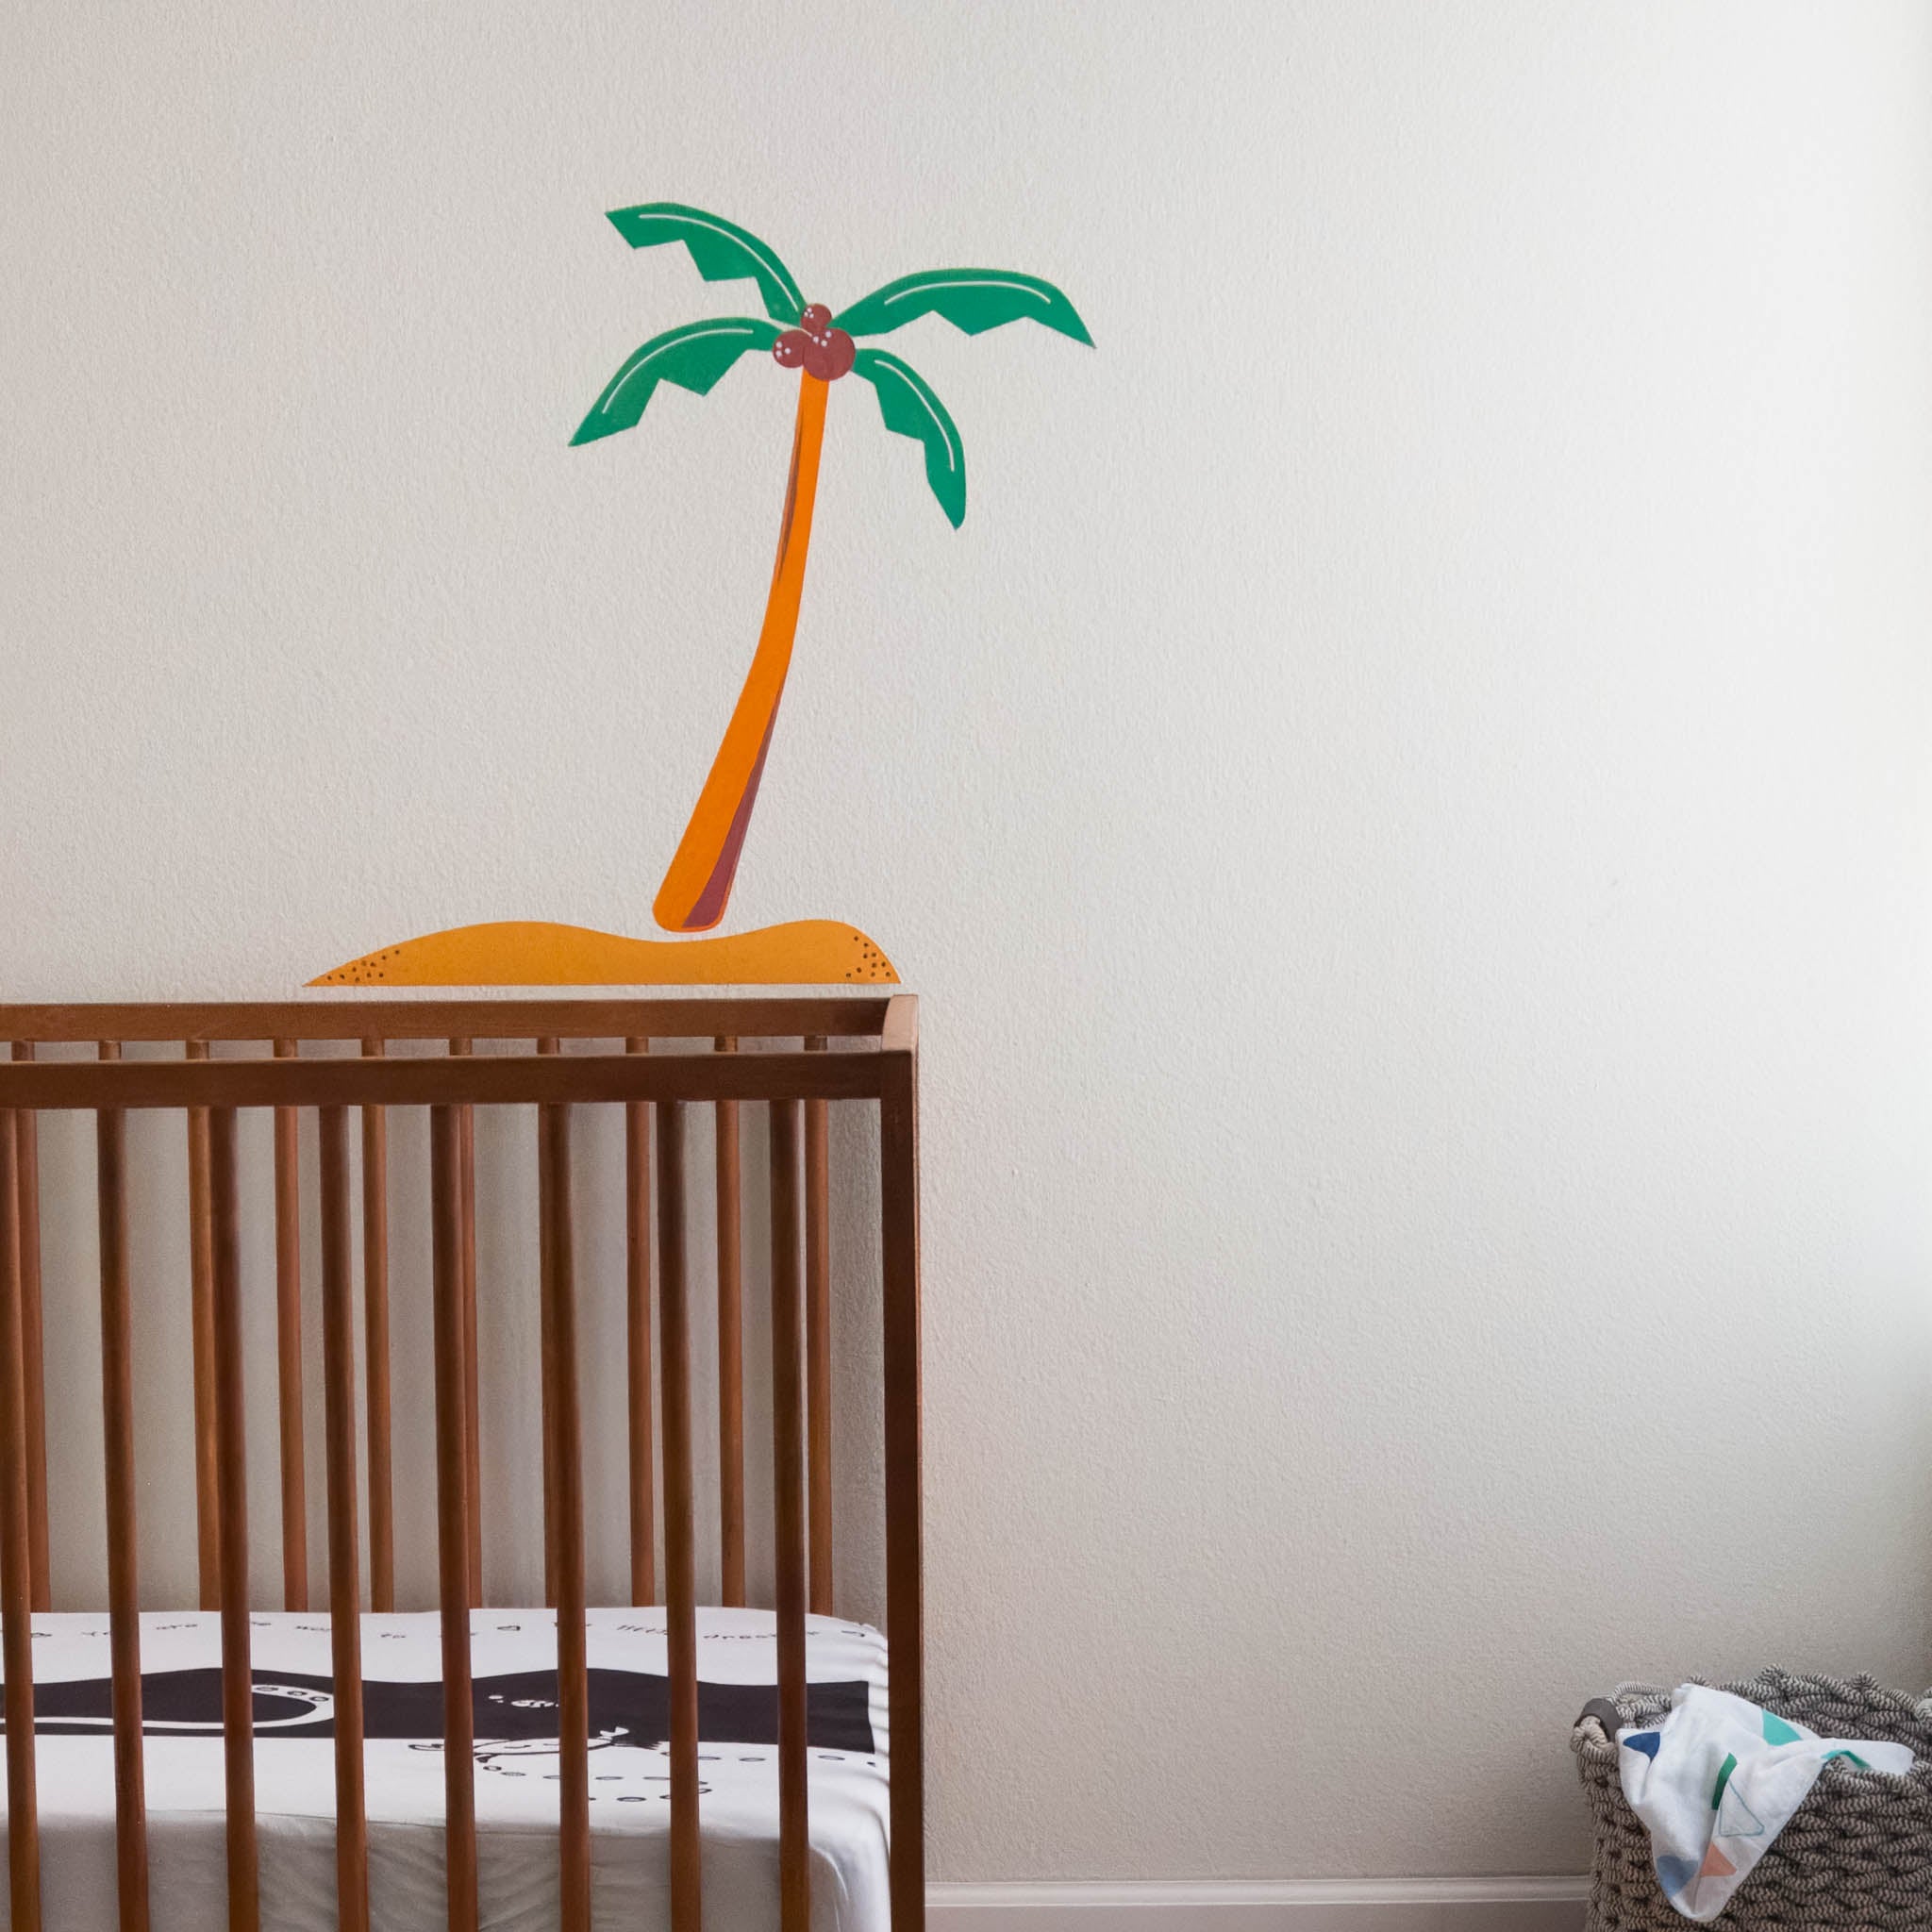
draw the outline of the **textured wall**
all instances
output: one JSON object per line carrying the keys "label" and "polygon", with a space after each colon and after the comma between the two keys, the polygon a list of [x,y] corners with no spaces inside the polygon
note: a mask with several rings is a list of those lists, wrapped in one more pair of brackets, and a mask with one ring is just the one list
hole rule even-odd
{"label": "textured wall", "polygon": [[[903,338],[964,432],[973,504],[955,536],[858,383],[836,389],[799,655],[734,913],[859,922],[926,996],[930,1565],[936,1873],[949,1878],[1565,1870],[1584,1857],[1563,1728],[1580,1700],[1623,1676],[1792,1662],[1932,1677],[1932,960],[1927,624],[1932,617],[1932,19],[1920,0],[1339,0],[1002,4],[166,5],[16,0],[0,29],[0,991],[9,997],[273,995],[351,953],[431,926],[521,914],[647,932],[650,896],[756,633],[789,444],[789,384],[747,366],[705,400],[666,392],[641,433],[571,451],[574,424],[635,342],[743,296],[619,242],[600,211],[653,196],[713,206],[768,235],[833,304],[911,266],[980,260],[1037,269],[1074,295],[1099,349],[1019,327],[970,341],[929,321]],[[84,1201],[54,1208],[56,1443],[78,1470],[94,1449]],[[173,1441],[185,1355],[151,1284],[144,1430]],[[494,1480],[528,1503],[528,1414],[502,1379],[519,1336],[496,1342]],[[157,1477],[146,1499],[157,1591],[189,1575],[180,1488]],[[90,1476],[62,1490],[65,1595],[87,1595],[99,1521]]]}

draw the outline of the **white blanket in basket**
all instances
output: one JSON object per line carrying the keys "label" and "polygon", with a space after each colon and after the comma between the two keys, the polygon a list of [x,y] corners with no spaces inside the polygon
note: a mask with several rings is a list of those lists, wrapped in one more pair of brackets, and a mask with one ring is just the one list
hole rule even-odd
{"label": "white blanket in basket", "polygon": [[1661,1724],[1619,1730],[1621,1782],[1626,1797],[1650,1834],[1656,1870],[1666,1896],[1683,1916],[1702,1923],[1715,1918],[1809,1791],[1826,1762],[1840,1756],[1874,1771],[1901,1775],[1912,1769],[1913,1753],[1903,1745],[1874,1740],[1824,1739],[1740,1697],[1703,1686],[1684,1685],[1673,1692],[1673,1707]]}

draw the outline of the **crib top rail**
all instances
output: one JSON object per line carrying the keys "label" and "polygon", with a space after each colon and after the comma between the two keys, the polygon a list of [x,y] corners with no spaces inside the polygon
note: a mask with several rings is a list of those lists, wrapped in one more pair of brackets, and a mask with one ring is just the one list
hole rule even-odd
{"label": "crib top rail", "polygon": [[[12,1060],[0,1060],[0,1109],[468,1106],[592,1102],[879,1099],[892,1087],[916,1049],[917,999],[900,994],[890,999],[495,1000],[149,1006],[0,1007],[0,1041],[14,1041]],[[40,1058],[41,1043],[182,1041],[187,1058]],[[537,1041],[538,1055],[473,1054],[468,1043],[480,1040]],[[391,1043],[460,1041],[464,1050],[428,1058],[387,1055]],[[561,1041],[624,1041],[626,1052],[562,1055],[555,1045]],[[301,1042],[362,1042],[362,1057],[303,1057]],[[215,1043],[274,1043],[274,1056],[209,1057]],[[653,1040],[706,1040],[703,1049],[658,1055],[637,1050]],[[742,1043],[793,1040],[806,1047],[739,1051]]]}
{"label": "crib top rail", "polygon": [[512,998],[309,1000],[290,1002],[0,1004],[0,1041],[44,1042],[425,1041],[448,1039],[628,1038],[667,1039],[884,1038],[889,1030],[910,1024],[911,996],[783,996],[625,999],[571,997],[536,1000]]}

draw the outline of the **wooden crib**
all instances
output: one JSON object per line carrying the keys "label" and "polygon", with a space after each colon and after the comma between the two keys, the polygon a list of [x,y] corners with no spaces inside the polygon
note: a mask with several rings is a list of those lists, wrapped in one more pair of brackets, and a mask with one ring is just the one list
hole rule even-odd
{"label": "wooden crib", "polygon": [[[479,1924],[470,1612],[483,1602],[477,1374],[475,1109],[537,1108],[543,1525],[548,1599],[555,1609],[558,1757],[558,1903],[564,1932],[590,1932],[591,1886],[585,1526],[572,1141],[574,1109],[624,1111],[630,1602],[664,1605],[669,1682],[669,1869],[672,1932],[700,1932],[701,1892],[687,1138],[693,1103],[710,1111],[717,1134],[720,1562],[723,1602],[745,1602],[739,1108],[769,1106],[776,1676],[777,1860],[782,1932],[808,1932],[806,1615],[832,1613],[829,1112],[832,1102],[877,1103],[883,1300],[885,1600],[891,1656],[890,1896],[893,1932],[920,1932],[924,1921],[919,1243],[915,999],[816,998],[320,1001],[268,1005],[0,1006],[0,1598],[4,1641],[8,1891],[13,1932],[40,1932],[42,1910],[30,1616],[49,1608],[48,1469],[42,1335],[39,1114],[78,1108],[95,1116],[117,1911],[122,1932],[148,1927],[148,1807],[144,1790],[130,1274],[144,1231],[130,1224],[125,1110],[180,1112],[189,1151],[195,1493],[201,1609],[219,1612],[227,1920],[232,1932],[260,1925],[243,1393],[237,1109],[272,1109],[283,1584],[286,1608],[328,1610],[334,1689],[335,1877],[341,1932],[371,1925],[364,1790],[360,1552],[366,1530],[370,1611],[391,1610],[396,1593],[391,1441],[389,1112],[428,1109],[438,1600],[441,1617],[447,1924],[470,1932]],[[301,1109],[316,1110],[326,1483],[327,1587],[310,1607],[303,1441]],[[655,1587],[654,1435],[661,1435],[665,1591]],[[364,1368],[358,1430],[355,1248],[359,1236]],[[134,1042],[178,1042],[182,1057],[123,1057]],[[654,1430],[651,1257],[655,1240],[658,1398]],[[360,1132],[360,1200],[352,1199],[350,1135]]]}

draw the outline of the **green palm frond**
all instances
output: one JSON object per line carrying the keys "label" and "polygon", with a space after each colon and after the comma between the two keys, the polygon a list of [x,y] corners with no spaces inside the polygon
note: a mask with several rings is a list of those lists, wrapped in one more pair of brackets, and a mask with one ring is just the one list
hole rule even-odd
{"label": "green palm frond", "polygon": [[1030,319],[1091,346],[1091,339],[1071,302],[1057,287],[1037,277],[1001,270],[957,269],[923,272],[903,276],[866,295],[836,317],[837,325],[855,336],[887,333],[920,316],[934,311],[970,336],[1022,319]]}
{"label": "green palm frond", "polygon": [[607,387],[572,439],[573,445],[586,443],[636,425],[658,385],[664,381],[700,395],[707,394],[742,355],[754,349],[771,350],[780,332],[773,323],[754,318],[722,318],[682,325],[650,340],[630,357]]}
{"label": "green palm frond", "polygon": [[664,201],[609,211],[608,217],[633,248],[682,242],[703,278],[712,281],[749,278],[757,280],[768,315],[785,325],[796,324],[806,304],[793,275],[768,243],[723,218],[691,207]]}
{"label": "green palm frond", "polygon": [[926,477],[936,498],[956,529],[962,523],[967,502],[963,445],[952,419],[928,384],[907,362],[883,351],[869,347],[857,351],[852,371],[873,384],[887,429],[920,441],[924,447]]}

